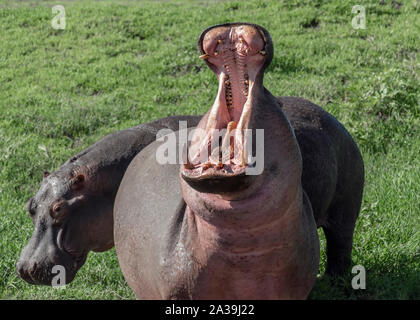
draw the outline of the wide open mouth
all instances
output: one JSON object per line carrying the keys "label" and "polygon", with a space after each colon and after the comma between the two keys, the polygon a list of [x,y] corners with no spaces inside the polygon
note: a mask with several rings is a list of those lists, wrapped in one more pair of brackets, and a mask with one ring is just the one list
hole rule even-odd
{"label": "wide open mouth", "polygon": [[263,92],[261,71],[265,65],[267,54],[267,50],[271,50],[271,44],[267,47],[267,39],[263,29],[255,25],[235,23],[213,27],[203,32],[198,43],[202,53],[200,57],[204,59],[217,76],[219,84],[217,96],[208,116],[207,123],[202,126],[202,130],[197,129],[188,151],[188,161],[181,170],[183,178],[188,182],[195,180],[215,179],[219,180],[228,177],[243,176],[247,167],[253,166],[248,157],[249,152],[247,142],[247,128],[249,134],[249,126],[251,111],[257,100],[257,96]]}

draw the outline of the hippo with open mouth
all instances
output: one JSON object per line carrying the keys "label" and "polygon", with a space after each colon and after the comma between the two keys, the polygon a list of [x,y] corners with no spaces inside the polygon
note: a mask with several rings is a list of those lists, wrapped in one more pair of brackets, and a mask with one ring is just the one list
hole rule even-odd
{"label": "hippo with open mouth", "polygon": [[28,201],[27,210],[35,226],[33,234],[29,242],[22,251],[16,267],[19,274],[24,280],[32,284],[52,285],[53,275],[52,270],[55,265],[62,265],[66,271],[66,284],[70,283],[85,261],[89,251],[101,252],[113,248],[113,207],[115,198],[119,185],[127,167],[136,154],[146,146],[156,139],[156,135],[160,129],[178,130],[180,121],[186,121],[189,126],[195,126],[200,118],[199,116],[173,116],[110,134],[99,141],[71,158],[57,170],[51,173],[45,172],[41,186],[37,194]]}
{"label": "hippo with open mouth", "polygon": [[[180,165],[157,163],[156,155],[163,142],[154,142],[141,151],[130,164],[122,180],[114,205],[114,240],[119,262],[126,280],[138,299],[306,299],[316,279],[319,261],[319,245],[317,226],[323,226],[327,240],[327,274],[343,274],[350,264],[353,233],[360,207],[364,180],[363,163],[359,150],[350,135],[336,119],[316,105],[304,99],[291,97],[275,98],[263,85],[263,74],[273,58],[273,45],[269,34],[263,27],[246,23],[231,23],[207,28],[199,38],[198,45],[204,59],[218,79],[219,88],[214,104],[197,125],[204,134],[194,134],[187,149],[188,161]],[[254,133],[259,129],[264,131],[263,168],[262,174],[252,175],[246,172],[258,164],[249,161],[247,150],[251,150],[254,155],[258,148]],[[215,129],[224,130],[224,136],[215,136]],[[252,132],[251,136],[244,134],[247,130]]]}

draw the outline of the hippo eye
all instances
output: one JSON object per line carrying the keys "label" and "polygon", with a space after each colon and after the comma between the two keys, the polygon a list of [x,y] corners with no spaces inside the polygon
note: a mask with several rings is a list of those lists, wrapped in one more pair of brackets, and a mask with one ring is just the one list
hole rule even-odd
{"label": "hippo eye", "polygon": [[65,206],[64,208],[65,203],[64,201],[60,201],[58,202],[57,202],[52,206],[50,214],[54,221],[58,223],[59,221],[65,217],[64,212]]}
{"label": "hippo eye", "polygon": [[54,204],[52,209],[54,213],[59,213],[61,209],[61,207],[60,203],[55,203],[57,204]]}

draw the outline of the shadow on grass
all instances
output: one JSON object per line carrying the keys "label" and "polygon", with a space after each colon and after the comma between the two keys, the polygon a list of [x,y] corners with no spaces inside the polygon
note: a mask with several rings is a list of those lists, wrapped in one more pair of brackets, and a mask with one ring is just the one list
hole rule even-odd
{"label": "shadow on grass", "polygon": [[397,299],[420,299],[420,271],[418,267],[413,268],[413,257],[403,255],[396,259],[391,261],[386,265],[373,262],[370,262],[368,267],[366,267],[366,289],[353,289],[351,283],[353,278],[357,274],[351,274],[350,270],[346,276],[334,278],[324,275],[318,278],[313,289],[309,295],[309,299],[314,300],[348,300]]}

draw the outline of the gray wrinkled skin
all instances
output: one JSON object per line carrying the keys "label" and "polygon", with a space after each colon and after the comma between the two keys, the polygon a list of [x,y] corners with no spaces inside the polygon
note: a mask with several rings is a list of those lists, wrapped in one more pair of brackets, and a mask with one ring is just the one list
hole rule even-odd
{"label": "gray wrinkled skin", "polygon": [[[171,278],[172,271],[185,276],[189,265],[188,253],[178,245],[181,239],[185,236],[186,206],[179,187],[179,166],[175,165],[160,166],[153,158],[157,143],[153,143],[135,157],[128,168],[118,192],[114,212],[115,226],[114,234],[118,258],[125,277],[138,298],[144,298],[148,292],[154,292],[156,297],[165,298],[179,280],[174,278],[172,282],[161,282],[162,277]],[[364,181],[364,169],[362,157],[356,144],[345,128],[331,115],[318,106],[305,99],[294,97],[277,97],[279,106],[290,122],[298,142],[303,161],[302,186],[311,203],[317,227],[322,227],[325,233],[327,242],[327,274],[333,276],[342,275],[347,271],[351,261],[352,242],[355,223],[359,213],[362,198]],[[175,265],[167,266],[173,254],[185,255],[185,261],[180,261]],[[137,286],[141,279],[153,279],[157,287]],[[177,297],[188,298],[181,290]]]}
{"label": "gray wrinkled skin", "polygon": [[[116,194],[122,178],[132,158],[149,143],[155,140],[155,135],[159,129],[168,127],[177,130],[178,120],[187,119],[189,125],[195,126],[202,116],[181,117],[173,117],[162,119],[150,124],[145,124],[111,134],[70,159],[55,172],[44,178],[30,208],[34,215],[30,214],[35,226],[32,238],[22,252],[17,267],[20,276],[28,282],[34,284],[51,284],[51,268],[56,264],[67,266],[68,273],[67,284],[72,280],[85,261],[87,254],[90,250],[101,251],[109,249],[113,246],[113,218],[112,209]],[[363,164],[357,149],[349,136],[333,118],[320,108],[306,100],[293,97],[279,97],[278,99],[295,132],[303,158],[302,185],[311,202],[318,227],[322,227],[327,235],[327,274],[341,275],[350,263],[352,233],[359,209],[363,187]],[[72,198],[70,187],[70,175],[74,168],[78,168],[82,162],[86,164],[90,163],[90,176],[99,182],[99,175],[114,171],[114,180],[108,179],[108,195],[96,196],[96,192],[90,192],[85,188],[79,192],[86,197],[68,212],[64,226],[54,226],[49,212],[52,204],[65,196]],[[339,181],[339,189],[343,192],[341,208],[335,215],[335,208],[341,207],[338,202],[328,209],[334,188],[326,188],[328,192],[324,194],[323,188],[318,188],[316,184],[333,186],[337,178],[337,160],[322,161],[330,152],[333,159],[335,151],[331,144],[340,142],[333,141],[322,132],[320,118],[325,123],[332,122],[341,134],[332,135],[342,138],[350,153],[350,158],[341,157],[339,175],[346,178]],[[57,233],[65,228],[70,244],[66,245],[77,253],[75,258],[57,246]],[[359,176],[352,177],[351,170],[346,176],[346,170],[351,164],[352,157],[356,159],[354,163]],[[346,181],[350,181],[353,186],[348,189],[344,187]],[[346,215],[343,223],[339,222],[342,214]],[[78,164],[70,160],[79,158]]]}
{"label": "gray wrinkled skin", "polygon": [[[60,264],[66,266],[69,284],[85,261],[87,254],[90,250],[103,251],[113,247],[113,218],[112,209],[116,194],[122,178],[130,162],[138,152],[155,139],[155,135],[160,128],[178,129],[178,120],[188,120],[189,126],[195,126],[202,116],[164,118],[149,124],[145,124],[111,134],[70,159],[62,166],[43,180],[39,190],[33,199],[31,210],[34,214],[30,214],[35,226],[32,238],[22,252],[17,267],[20,276],[28,282],[34,284],[51,284],[51,270],[53,265]],[[323,228],[327,236],[327,273],[335,275],[343,274],[350,262],[352,234],[359,209],[363,187],[363,164],[357,149],[349,136],[337,121],[320,108],[306,100],[293,97],[279,97],[278,99],[295,132],[303,158],[302,185],[311,202],[317,226]],[[97,191],[87,193],[93,187],[81,189],[78,194],[84,196],[83,202],[79,197],[77,205],[74,204],[66,215],[66,221],[63,226],[53,225],[53,220],[50,216],[50,207],[56,201],[64,197],[73,198],[69,178],[73,169],[83,167],[82,163],[89,167],[90,177],[96,181],[100,181],[99,175],[108,182],[108,191],[106,195],[99,195]],[[338,171],[337,160],[321,161],[329,156],[335,159],[333,143],[347,145],[349,157],[340,157],[341,164]],[[337,173],[345,178],[339,181],[338,187],[343,194],[341,204],[337,200],[332,207],[328,208],[335,189],[331,187],[317,188],[318,183],[322,186],[333,186],[337,179]],[[59,231],[66,229],[68,248],[76,251],[74,255],[68,254],[56,244]],[[335,125],[335,130],[342,132],[331,136],[340,138],[333,141],[325,135],[321,128],[330,122]],[[347,168],[352,164],[352,159],[356,159],[354,163],[359,176],[352,176],[351,170],[346,174]],[[114,180],[103,178],[108,172],[114,172]],[[344,188],[346,181],[350,181],[351,188]],[[342,214],[346,216],[340,224]]]}
{"label": "gray wrinkled skin", "polygon": [[53,276],[51,272],[54,265],[63,265],[66,270],[66,283],[70,283],[85,261],[89,251],[102,252],[113,247],[113,207],[115,198],[119,185],[128,165],[136,154],[146,146],[156,139],[156,133],[161,129],[167,128],[173,130],[178,130],[179,120],[188,121],[189,127],[197,124],[200,116],[175,116],[161,119],[125,130],[110,134],[70,159],[56,171],[50,174],[45,173],[39,190],[35,196],[28,201],[27,208],[34,225],[34,232],[29,242],[22,251],[16,267],[19,274],[24,280],[32,284],[50,285]]}

